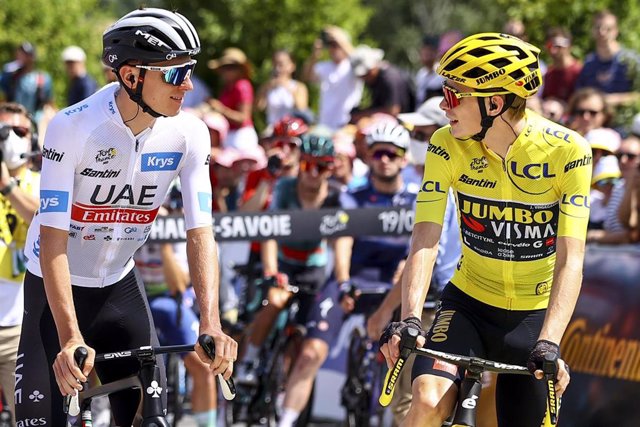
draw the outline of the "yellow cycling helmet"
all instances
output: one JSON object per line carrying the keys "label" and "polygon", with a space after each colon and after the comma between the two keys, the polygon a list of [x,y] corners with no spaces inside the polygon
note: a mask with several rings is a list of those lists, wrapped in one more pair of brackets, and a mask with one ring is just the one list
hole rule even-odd
{"label": "yellow cycling helmet", "polygon": [[526,99],[532,97],[538,90],[542,82],[542,76],[540,71],[539,58],[540,49],[511,35],[496,33],[481,33],[467,37],[456,44],[445,53],[436,72],[446,78],[482,92],[497,92],[501,89]]}

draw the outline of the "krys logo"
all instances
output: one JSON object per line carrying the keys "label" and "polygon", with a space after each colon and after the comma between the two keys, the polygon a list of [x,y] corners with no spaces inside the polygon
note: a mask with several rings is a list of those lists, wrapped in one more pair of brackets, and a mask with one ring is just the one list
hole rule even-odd
{"label": "krys logo", "polygon": [[145,172],[148,171],[167,171],[176,170],[183,154],[179,152],[159,152],[157,153],[146,153],[141,156],[141,171]]}
{"label": "krys logo", "polygon": [[48,190],[40,190],[40,204],[39,213],[66,212],[68,205],[69,193],[64,191]]}

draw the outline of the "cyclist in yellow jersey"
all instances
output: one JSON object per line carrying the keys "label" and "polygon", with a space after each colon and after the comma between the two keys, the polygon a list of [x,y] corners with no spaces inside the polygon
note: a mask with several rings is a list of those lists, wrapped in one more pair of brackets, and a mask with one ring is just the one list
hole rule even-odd
{"label": "cyclist in yellow jersey", "polygon": [[[381,339],[381,349],[390,365],[399,357],[399,343],[402,330],[410,326],[420,329],[420,316],[435,262],[449,188],[456,194],[462,242],[462,258],[450,283],[446,286],[432,328],[419,339],[419,345],[444,352],[477,356],[507,363],[526,364],[538,379],[542,378],[541,364],[548,354],[558,360],[556,391],[560,397],[570,381],[568,368],[560,357],[559,344],[572,313],[580,290],[589,204],[588,200],[592,157],[588,143],[577,134],[526,109],[526,100],[536,93],[542,82],[538,58],[540,49],[512,36],[494,33],[483,33],[471,36],[454,45],[442,58],[437,72],[445,78],[444,99],[440,104],[450,123],[433,134],[428,151],[422,188],[418,196],[411,250],[403,277],[402,322],[390,323]],[[454,366],[427,358],[415,360],[412,374],[413,402],[403,426],[441,426],[453,409],[463,372]],[[499,426],[539,427],[545,414],[546,396],[545,383],[528,376],[500,375],[497,382],[496,399]]]}

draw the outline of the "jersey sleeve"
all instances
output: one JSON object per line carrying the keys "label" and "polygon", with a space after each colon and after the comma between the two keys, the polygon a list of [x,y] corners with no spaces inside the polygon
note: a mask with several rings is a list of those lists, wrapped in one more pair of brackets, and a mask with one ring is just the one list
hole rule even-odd
{"label": "jersey sleeve", "polygon": [[40,224],[63,230],[69,230],[74,190],[75,169],[79,161],[77,154],[83,150],[79,147],[70,147],[69,142],[79,140],[68,136],[80,132],[73,121],[59,113],[47,127],[42,156],[42,164],[40,186],[40,203],[38,212]]}
{"label": "jersey sleeve", "polygon": [[179,174],[180,178],[183,202],[184,204],[185,226],[187,230],[204,226],[212,226],[212,192],[209,174],[210,150],[209,134],[205,124],[199,121],[194,121],[191,138],[188,142],[188,151],[183,165]]}
{"label": "jersey sleeve", "polygon": [[566,236],[585,240],[590,210],[590,204],[589,199],[592,169],[592,156],[590,146],[581,136],[573,135],[574,142],[564,165],[562,165],[559,185],[560,193],[560,212],[558,226],[558,236]]}
{"label": "jersey sleeve", "polygon": [[447,146],[448,128],[441,128],[432,136],[426,158],[424,174],[421,187],[416,200],[416,209],[415,222],[433,222],[442,225],[447,203],[449,188],[451,187],[453,174],[452,157]]}

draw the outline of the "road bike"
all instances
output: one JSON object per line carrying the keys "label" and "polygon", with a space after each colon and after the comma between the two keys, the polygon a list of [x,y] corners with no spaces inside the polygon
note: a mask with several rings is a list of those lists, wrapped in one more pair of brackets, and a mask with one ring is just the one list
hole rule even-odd
{"label": "road bike", "polygon": [[[131,358],[137,359],[140,363],[138,374],[90,388],[88,383],[84,383],[81,391],[64,399],[64,413],[68,415],[68,426],[75,427],[92,427],[91,402],[93,398],[128,389],[141,389],[141,400],[139,409],[140,427],[171,427],[164,415],[161,398],[162,390],[160,376],[160,370],[156,360],[156,355],[194,351],[194,345],[179,345],[177,346],[144,346],[140,348],[96,355],[95,362],[100,363]],[[225,399],[232,400],[235,396],[235,385],[232,379],[225,380],[222,375],[218,375],[220,386]],[[215,358],[215,348],[213,338],[207,335],[202,335],[197,340],[211,359]],[[88,355],[87,349],[79,346],[74,353],[75,362],[82,369]]]}
{"label": "road bike", "polygon": [[[379,351],[378,343],[370,339],[363,325],[356,325],[351,333],[347,352],[346,375],[345,382],[341,390],[341,403],[346,411],[346,427],[367,427],[371,424],[382,425],[383,409],[376,402],[376,398],[382,387],[382,383],[386,370],[386,364],[382,355]],[[388,291],[386,287],[381,289],[359,290],[359,301],[368,300],[368,304],[377,308]],[[368,316],[364,315],[364,325],[366,325]],[[353,291],[351,296],[355,296],[355,286]]]}
{"label": "road bike", "polygon": [[[483,372],[493,372],[501,374],[532,375],[527,367],[486,360],[480,358],[459,355],[415,347],[419,332],[416,328],[407,328],[403,333],[400,344],[400,356],[392,369],[388,371],[379,401],[382,406],[386,406],[391,402],[398,377],[406,361],[412,352],[417,356],[431,357],[464,368],[466,372],[459,389],[457,404],[451,421],[447,421],[443,426],[458,427],[476,427],[476,412],[481,390],[481,379]],[[560,406],[560,400],[555,397],[555,384],[557,372],[556,360],[552,357],[548,357],[543,364],[543,370],[547,393],[547,408],[542,427],[552,427],[557,425]]]}
{"label": "road bike", "polygon": [[[256,384],[237,383],[238,396],[231,406],[228,401],[224,409],[226,426],[230,426],[240,423],[247,425],[263,425],[275,427],[280,417],[285,384],[290,370],[293,366],[305,333],[302,327],[297,324],[296,317],[298,310],[298,298],[310,291],[288,284],[284,289],[291,293],[285,307],[279,314],[274,326],[259,351],[259,362],[255,369]],[[255,285],[256,292],[252,302],[248,302],[249,310],[257,310],[268,303],[267,296],[270,288],[278,286],[273,278],[258,280]],[[310,415],[310,402],[298,419],[298,425],[305,425]]]}

